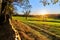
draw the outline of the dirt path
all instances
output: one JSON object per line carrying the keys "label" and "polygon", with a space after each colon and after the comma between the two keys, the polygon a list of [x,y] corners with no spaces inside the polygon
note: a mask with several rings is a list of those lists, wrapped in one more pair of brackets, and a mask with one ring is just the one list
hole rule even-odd
{"label": "dirt path", "polygon": [[12,20],[12,24],[18,32],[20,34],[21,40],[49,40],[46,36],[39,34],[41,33],[33,29],[27,25],[21,22],[16,20]]}

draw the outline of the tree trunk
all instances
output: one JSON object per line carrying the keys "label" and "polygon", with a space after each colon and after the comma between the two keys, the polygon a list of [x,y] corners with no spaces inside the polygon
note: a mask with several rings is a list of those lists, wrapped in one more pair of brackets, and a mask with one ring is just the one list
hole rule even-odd
{"label": "tree trunk", "polygon": [[11,25],[9,21],[9,15],[5,13],[7,12],[10,13],[6,10],[8,9],[6,8],[8,4],[7,5],[8,1],[6,0],[2,0],[1,10],[0,17],[0,40],[15,40],[15,37],[14,39],[15,34],[14,30],[13,30]]}
{"label": "tree trunk", "polygon": [[28,17],[28,16],[27,14],[26,17],[26,21]]}

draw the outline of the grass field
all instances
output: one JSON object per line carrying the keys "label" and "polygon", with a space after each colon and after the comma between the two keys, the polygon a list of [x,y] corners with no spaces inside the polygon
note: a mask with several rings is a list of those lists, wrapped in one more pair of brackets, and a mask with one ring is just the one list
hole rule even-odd
{"label": "grass field", "polygon": [[47,30],[56,34],[60,36],[60,20],[58,19],[53,19],[49,18],[51,19],[48,18],[43,20],[43,18],[41,18],[29,17],[28,17],[27,21],[25,17],[14,16],[13,19],[22,21],[23,22],[32,24],[37,26],[38,27],[43,28]]}

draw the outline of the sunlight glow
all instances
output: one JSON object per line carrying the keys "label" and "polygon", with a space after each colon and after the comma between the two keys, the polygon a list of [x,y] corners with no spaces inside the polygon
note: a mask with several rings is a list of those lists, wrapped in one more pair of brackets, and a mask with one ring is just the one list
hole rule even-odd
{"label": "sunlight glow", "polygon": [[49,13],[47,10],[41,10],[40,13],[40,15],[45,15]]}

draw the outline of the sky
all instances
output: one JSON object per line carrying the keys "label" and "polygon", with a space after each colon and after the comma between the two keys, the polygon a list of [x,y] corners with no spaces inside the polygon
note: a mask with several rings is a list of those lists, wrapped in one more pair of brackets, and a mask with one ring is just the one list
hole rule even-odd
{"label": "sky", "polygon": [[[31,5],[32,5],[31,12],[30,14],[33,15],[31,14],[35,15],[39,15],[43,13],[52,14],[56,14],[60,13],[60,4],[59,6],[60,3],[59,2],[53,5],[52,3],[49,5],[43,6],[43,4],[38,2],[40,1],[38,0],[29,0]],[[23,13],[22,12],[22,8],[18,7],[20,6],[15,6],[17,7],[17,13],[21,14],[25,14]]]}

